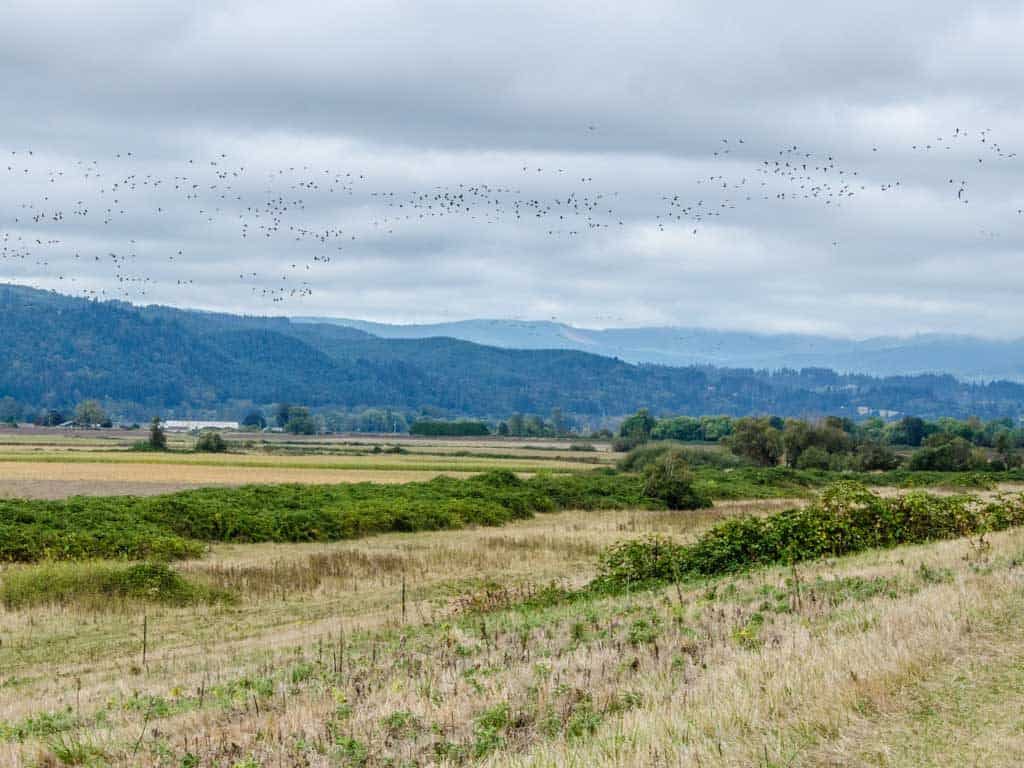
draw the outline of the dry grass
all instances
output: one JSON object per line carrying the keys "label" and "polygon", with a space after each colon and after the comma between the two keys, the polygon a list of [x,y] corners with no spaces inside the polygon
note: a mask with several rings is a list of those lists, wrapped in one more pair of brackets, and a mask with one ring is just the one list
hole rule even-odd
{"label": "dry grass", "polygon": [[12,451],[8,445],[0,454],[0,497],[57,499],[75,495],[149,495],[190,488],[258,483],[292,483],[323,484],[353,482],[399,483],[428,480],[442,474],[460,478],[493,468],[506,468],[525,476],[539,470],[574,471],[591,469],[594,465],[566,460],[545,453],[539,458],[515,455],[510,458],[496,458],[483,455],[457,456],[444,447],[420,447],[424,452],[397,454],[266,453],[260,450],[230,454],[152,453],[113,450],[68,439],[67,445],[26,445]]}
{"label": "dry grass", "polygon": [[[202,454],[184,453],[196,439],[188,435],[171,435],[172,453],[160,454],[128,451],[131,443],[145,437],[140,432],[84,432],[19,434],[9,430],[0,432],[0,498],[61,499],[73,496],[149,496],[202,486],[284,482],[321,483],[350,482],[406,482],[428,480],[441,474],[458,477],[497,468],[509,469],[523,476],[542,470],[559,472],[589,470],[597,463],[614,463],[616,454],[568,453],[566,442],[437,439],[433,440],[405,437],[297,437],[293,435],[238,435],[230,438],[231,454]],[[405,454],[386,453],[387,447],[400,444]],[[376,446],[382,447],[385,453],[368,453]]]}
{"label": "dry grass", "polygon": [[[591,578],[597,552],[612,541],[655,531],[690,538],[726,514],[776,511],[787,502],[732,502],[701,513],[630,512],[560,513],[493,529],[383,536],[333,545],[228,545],[181,567],[190,577],[238,589],[244,600],[234,607],[170,609],[123,604],[98,613],[71,607],[0,613],[0,723],[41,726],[40,712],[81,721],[60,736],[30,733],[23,742],[0,739],[0,765],[21,766],[94,750],[105,765],[177,765],[190,752],[204,765],[338,765],[431,764],[463,754],[464,763],[498,766],[687,765],[716,766],[831,766],[1018,765],[1024,753],[1019,703],[1024,703],[1023,638],[1017,629],[1024,616],[1024,531],[1005,532],[982,543],[960,540],[761,572],[702,585],[578,602],[516,607],[493,595],[528,596],[550,582],[573,587]],[[143,613],[148,613],[147,664],[141,658]]]}
{"label": "dry grass", "polygon": [[252,453],[213,453],[98,451],[78,451],[63,453],[44,452],[21,452],[0,453],[0,463],[8,464],[27,463],[48,463],[62,464],[97,463],[121,464],[250,467],[274,469],[372,469],[397,470],[406,469],[443,470],[467,467],[472,471],[498,467],[518,468],[523,466],[524,471],[541,468],[568,470],[586,469],[577,462],[540,460],[534,462],[473,456],[446,455],[441,457],[419,454],[332,455],[328,454],[299,455]]}
{"label": "dry grass", "polygon": [[292,483],[323,484],[353,482],[398,483],[429,480],[442,474],[454,477],[467,477],[473,473],[453,470],[379,469],[326,469],[283,467],[279,468],[169,464],[51,462],[0,462],[0,497],[57,499],[77,495],[151,495],[189,488],[242,485],[253,483]]}
{"label": "dry grass", "polygon": [[[608,443],[597,444],[598,452],[575,452],[568,450],[570,441],[498,439],[434,439],[387,435],[306,437],[280,434],[227,433],[231,454],[188,454],[196,439],[188,434],[169,434],[171,453],[161,454],[130,451],[132,444],[146,438],[144,431],[68,431],[36,428],[0,429],[0,497],[60,499],[75,495],[150,495],[197,487],[254,483],[310,483],[372,482],[395,483],[428,480],[441,474],[460,477],[494,468],[506,468],[525,476],[536,471],[579,471],[614,463],[618,455],[608,451]],[[399,445],[403,453],[386,452]]]}
{"label": "dry grass", "polygon": [[33,444],[40,436],[29,436],[28,443],[13,451],[9,445],[0,454],[0,497],[58,499],[76,495],[152,495],[190,488],[240,485],[254,483],[292,483],[323,484],[353,482],[399,483],[428,480],[442,474],[461,478],[490,468],[505,467],[526,475],[539,469],[559,471],[589,469],[590,465],[564,461],[545,455],[541,461],[525,458],[499,459],[482,456],[456,456],[443,453],[446,448],[423,447],[419,450],[442,453],[348,455],[316,454],[268,454],[261,451],[225,454],[168,453],[162,454],[115,451],[84,438],[68,438],[58,446]]}

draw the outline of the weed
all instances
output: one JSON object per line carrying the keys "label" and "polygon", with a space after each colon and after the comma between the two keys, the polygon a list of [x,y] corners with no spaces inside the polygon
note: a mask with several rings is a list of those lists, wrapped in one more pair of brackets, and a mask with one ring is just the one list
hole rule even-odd
{"label": "weed", "polygon": [[474,724],[473,736],[474,734],[473,753],[476,758],[482,758],[494,751],[504,746],[506,740],[504,735],[510,724],[510,709],[508,703],[503,703],[486,710],[478,716]]}
{"label": "weed", "polygon": [[596,732],[602,721],[602,715],[594,710],[593,705],[589,697],[585,697],[574,706],[571,714],[567,720],[565,730],[567,738],[571,740],[591,735]]}

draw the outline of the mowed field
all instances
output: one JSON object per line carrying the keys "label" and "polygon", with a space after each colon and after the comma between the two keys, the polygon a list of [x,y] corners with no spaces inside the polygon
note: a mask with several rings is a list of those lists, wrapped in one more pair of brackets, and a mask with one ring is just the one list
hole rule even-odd
{"label": "mowed field", "polygon": [[[1019,765],[1024,759],[1024,636],[1024,534],[1021,530],[813,562],[632,593],[550,603],[530,599],[552,586],[572,589],[593,577],[601,549],[616,541],[660,532],[686,542],[725,517],[770,514],[799,501],[726,502],[698,512],[562,512],[492,529],[389,535],[327,545],[215,545],[206,557],[174,566],[191,579],[240,595],[235,603],[179,607],[120,601],[0,609],[0,765],[289,766],[487,765],[492,766],[878,766]],[[8,566],[5,577],[32,566]]]}
{"label": "mowed field", "polygon": [[265,483],[294,483],[323,484],[349,482],[395,483],[428,480],[439,475],[461,477],[495,468],[505,468],[524,476],[540,471],[561,472],[582,471],[613,464],[619,456],[610,452],[607,443],[587,444],[594,450],[573,450],[571,441],[497,439],[424,439],[405,436],[362,436],[301,438],[274,434],[226,433],[230,452],[222,454],[191,453],[194,436],[170,434],[171,453],[133,452],[132,445],[146,436],[138,431],[73,431],[46,429],[0,430],[0,498],[63,498],[75,495],[152,495],[190,488]]}

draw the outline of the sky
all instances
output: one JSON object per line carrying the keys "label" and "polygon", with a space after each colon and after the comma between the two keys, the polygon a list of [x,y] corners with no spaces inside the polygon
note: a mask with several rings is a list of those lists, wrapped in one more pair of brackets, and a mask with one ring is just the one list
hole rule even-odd
{"label": "sky", "polygon": [[256,314],[319,315],[407,323],[486,317],[561,321],[587,327],[666,325],[858,337],[935,332],[1017,337],[1024,315],[1024,156],[1024,47],[1024,7],[1018,2],[586,2],[164,2],[131,3],[6,0],[0,33],[0,280],[89,296]]}

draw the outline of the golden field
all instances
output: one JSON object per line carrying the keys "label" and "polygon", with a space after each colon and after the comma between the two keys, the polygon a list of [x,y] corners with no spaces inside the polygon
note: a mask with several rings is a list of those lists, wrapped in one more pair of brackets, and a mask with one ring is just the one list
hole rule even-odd
{"label": "golden field", "polygon": [[582,471],[613,464],[618,456],[599,443],[593,451],[572,451],[568,441],[426,439],[405,437],[296,438],[292,436],[227,434],[229,452],[221,454],[189,452],[196,439],[190,435],[170,435],[171,453],[134,452],[130,446],[143,437],[137,432],[73,432],[6,430],[0,432],[0,498],[63,498],[75,495],[149,495],[196,487],[258,483],[297,483],[320,484],[352,482],[395,483],[428,480],[442,473],[456,478],[495,468],[506,468],[525,476],[538,471]]}

